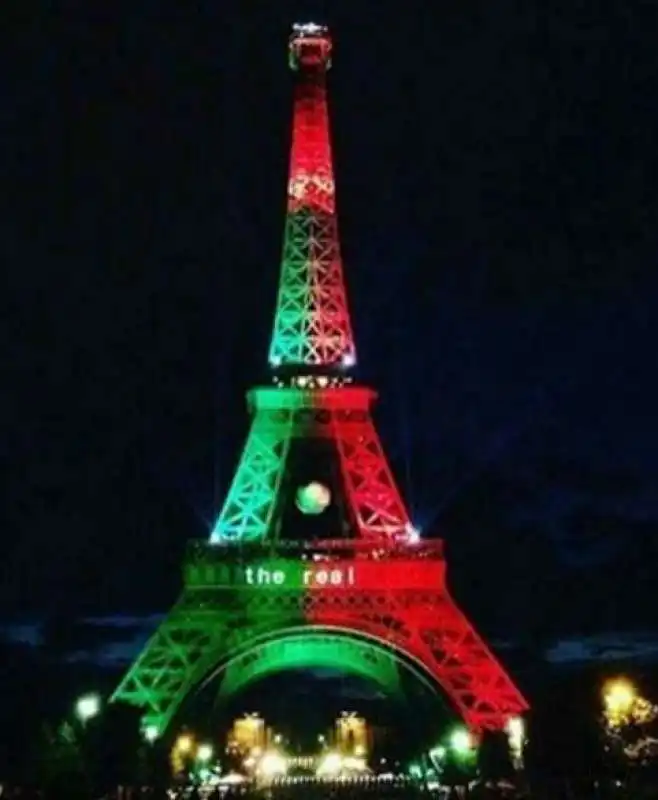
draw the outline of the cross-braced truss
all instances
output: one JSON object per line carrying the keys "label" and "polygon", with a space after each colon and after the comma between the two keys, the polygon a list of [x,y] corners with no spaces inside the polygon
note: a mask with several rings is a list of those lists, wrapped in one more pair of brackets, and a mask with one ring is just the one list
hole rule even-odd
{"label": "cross-braced truss", "polygon": [[275,366],[308,365],[313,366],[342,364],[349,367],[354,358],[354,344],[348,309],[336,228],[337,224],[335,216],[309,209],[288,213],[283,258],[274,328],[269,359]]}
{"label": "cross-braced truss", "polygon": [[230,662],[224,671],[220,689],[221,695],[227,697],[235,696],[243,687],[272,674],[293,669],[329,668],[362,677],[376,685],[393,699],[402,698],[400,659],[389,650],[365,640],[358,640],[337,632],[307,630],[295,634],[291,634],[264,642],[261,646],[245,651]]}
{"label": "cross-braced truss", "polygon": [[[502,729],[511,718],[526,711],[527,705],[509,677],[454,603],[443,586],[434,590],[420,589],[365,591],[353,589],[301,592],[296,590],[268,592],[258,588],[188,588],[163,622],[117,690],[113,699],[143,706],[146,723],[164,731],[184,699],[222,666],[245,664],[246,656],[269,642],[307,635],[310,641],[317,631],[339,632],[387,650],[408,663],[414,663],[430,679],[442,687],[471,730]],[[408,563],[389,562],[392,583],[400,583],[396,570],[409,570]]]}
{"label": "cross-braced truss", "polygon": [[369,411],[369,406],[373,393],[361,387],[344,386],[329,389],[263,388],[254,390],[250,396],[256,411],[238,469],[211,537],[212,542],[251,542],[275,538],[275,523],[279,492],[288,454],[294,439],[319,437],[333,440],[340,467],[345,495],[353,518],[355,536],[382,543],[403,540],[413,540],[416,535],[383,450]]}
{"label": "cross-braced truss", "polygon": [[352,366],[355,360],[355,349],[344,283],[335,205],[335,190],[325,80],[325,73],[331,47],[329,38],[324,36],[295,38],[290,45],[299,69],[295,89],[293,127],[289,174],[287,217],[277,306],[269,359],[272,366]]}
{"label": "cross-braced truss", "polygon": [[[352,366],[355,352],[344,287],[338,237],[324,76],[332,47],[326,28],[302,25],[291,38],[291,61],[298,70],[285,244],[270,361],[275,366],[293,368],[279,372],[277,387],[255,389],[249,396],[255,414],[242,457],[210,541],[186,567],[186,588],[116,691],[114,698],[144,707],[147,723],[164,731],[185,697],[221,666],[246,664],[263,641],[312,634],[320,629],[374,642],[415,664],[445,691],[472,729],[502,728],[509,719],[527,709],[524,699],[446,591],[440,550],[417,540],[369,414],[373,391],[345,384],[339,372],[321,367]],[[282,567],[277,552],[290,552],[290,542],[279,541],[277,526],[286,461],[294,438],[330,438],[340,465],[349,524],[337,526],[337,535],[351,527],[354,538],[300,543],[304,555]],[[253,562],[245,561],[248,550],[260,547]]]}
{"label": "cross-braced truss", "polygon": [[262,540],[270,532],[277,499],[291,440],[291,422],[272,418],[264,411],[256,414],[236,472],[225,501],[210,538],[211,542]]}
{"label": "cross-braced truss", "polygon": [[383,541],[394,539],[412,538],[416,535],[385,455],[371,417],[369,413],[361,415],[358,422],[335,423],[335,433],[342,474],[360,535],[369,539]]}

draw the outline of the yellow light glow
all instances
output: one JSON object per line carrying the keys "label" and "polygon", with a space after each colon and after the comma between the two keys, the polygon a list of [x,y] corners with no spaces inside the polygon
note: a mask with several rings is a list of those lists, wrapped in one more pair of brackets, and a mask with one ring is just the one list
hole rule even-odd
{"label": "yellow light glow", "polygon": [[326,754],[318,766],[317,771],[317,775],[335,775],[339,773],[343,767],[343,760],[339,753],[331,752]]}
{"label": "yellow light glow", "polygon": [[345,757],[343,760],[342,767],[348,770],[360,772],[364,771],[368,768],[364,758],[354,757]]}
{"label": "yellow light glow", "polygon": [[273,752],[266,752],[261,759],[258,767],[258,771],[263,777],[270,778],[279,775],[284,775],[287,771],[287,760],[277,753]]}
{"label": "yellow light glow", "polygon": [[176,741],[176,749],[181,753],[189,753],[192,749],[194,743],[191,735],[185,734],[181,734]]}
{"label": "yellow light glow", "polygon": [[637,697],[637,692],[635,686],[629,681],[625,679],[618,679],[608,683],[605,688],[604,695],[604,701],[607,707],[618,710],[630,707]]}

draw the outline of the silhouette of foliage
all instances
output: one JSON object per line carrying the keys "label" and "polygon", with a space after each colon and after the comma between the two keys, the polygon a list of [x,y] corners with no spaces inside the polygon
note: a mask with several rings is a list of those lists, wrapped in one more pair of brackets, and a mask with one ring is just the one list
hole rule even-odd
{"label": "silhouette of foliage", "polygon": [[477,754],[477,766],[480,777],[484,782],[507,780],[512,781],[516,774],[512,759],[507,732],[486,731],[481,738]]}

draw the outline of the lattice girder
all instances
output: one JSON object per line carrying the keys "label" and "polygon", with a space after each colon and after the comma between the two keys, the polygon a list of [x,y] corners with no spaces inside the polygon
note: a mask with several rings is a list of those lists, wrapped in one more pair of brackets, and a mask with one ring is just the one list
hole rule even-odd
{"label": "lattice girder", "polygon": [[[332,44],[327,29],[309,24],[296,29],[290,43],[291,60],[298,73],[288,189],[287,219],[270,362],[276,369],[275,386],[253,390],[249,396],[253,419],[238,467],[210,539],[185,566],[185,590],[112,697],[144,708],[145,722],[164,732],[186,696],[218,669],[254,662],[253,651],[268,641],[333,631],[391,649],[443,688],[472,730],[499,729],[527,708],[523,697],[446,591],[441,549],[418,539],[386,459],[369,411],[374,392],[350,384],[343,371],[355,363],[355,349],[345,290],[337,224],[325,81]],[[279,541],[285,475],[294,438],[323,438],[308,451],[315,454],[335,452],[343,485],[342,502],[333,506],[349,516],[336,523],[336,540],[304,542],[294,564],[289,556],[293,542]],[[267,577],[268,587],[251,584],[254,567]],[[354,582],[335,589],[329,570],[336,570],[337,583],[354,574]],[[257,562],[248,562],[255,550]]]}
{"label": "lattice girder", "polygon": [[[330,366],[341,365],[348,368],[354,364],[356,355],[344,281],[336,212],[334,179],[325,80],[326,62],[324,54],[311,61],[295,56],[296,79],[288,187],[287,215],[275,321],[268,359],[273,367]],[[323,48],[332,49],[325,34],[314,43],[304,38],[305,53],[317,43],[318,55]],[[294,40],[291,47],[297,48],[300,41]]]}
{"label": "lattice girder", "polygon": [[359,676],[379,686],[392,699],[402,698],[402,690],[399,663],[393,654],[384,649],[334,633],[307,630],[302,634],[293,634],[266,642],[259,648],[248,650],[231,661],[226,669],[221,683],[220,694],[224,697],[233,696],[243,687],[272,674],[293,669],[331,668],[340,670],[345,673]]}
{"label": "lattice girder", "polygon": [[360,535],[367,538],[382,540],[409,538],[415,534],[404,503],[390,468],[372,419],[369,414],[359,421],[349,424],[336,424],[335,433],[343,479],[346,485]]}
{"label": "lattice girder", "polygon": [[164,731],[186,696],[219,667],[236,663],[255,648],[280,639],[314,635],[320,630],[368,638],[371,642],[393,650],[408,663],[414,663],[433,681],[442,687],[471,730],[502,729],[510,718],[526,711],[527,705],[507,674],[452,600],[445,588],[429,591],[420,589],[365,591],[350,589],[315,591],[265,591],[248,587],[238,589],[210,588],[187,590],[153,637],[112,698],[144,707],[146,723]]}
{"label": "lattice girder", "polygon": [[264,411],[254,416],[249,434],[234,478],[210,538],[210,542],[241,541],[252,541],[265,538],[270,530],[291,441],[291,422],[275,419]]}
{"label": "lattice girder", "polygon": [[295,438],[328,438],[334,440],[346,499],[351,509],[356,537],[386,542],[412,539],[416,534],[387,460],[368,408],[376,394],[370,390],[356,385],[330,389],[258,388],[249,393],[250,404],[255,411],[251,429],[236,475],[211,537],[211,542],[247,542],[274,538],[278,498],[287,457]]}
{"label": "lattice girder", "polygon": [[339,247],[336,216],[304,209],[289,213],[286,222],[285,239],[274,328],[269,357],[271,363],[280,366],[289,364],[317,366],[348,362],[354,358],[353,333],[349,314]]}

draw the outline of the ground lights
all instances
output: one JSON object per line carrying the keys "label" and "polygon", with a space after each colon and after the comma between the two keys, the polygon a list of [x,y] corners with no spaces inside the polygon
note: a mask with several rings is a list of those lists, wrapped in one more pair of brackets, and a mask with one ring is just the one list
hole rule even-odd
{"label": "ground lights", "polygon": [[84,724],[99,714],[101,710],[101,699],[99,695],[95,693],[92,693],[81,696],[75,703],[74,712],[77,719]]}

